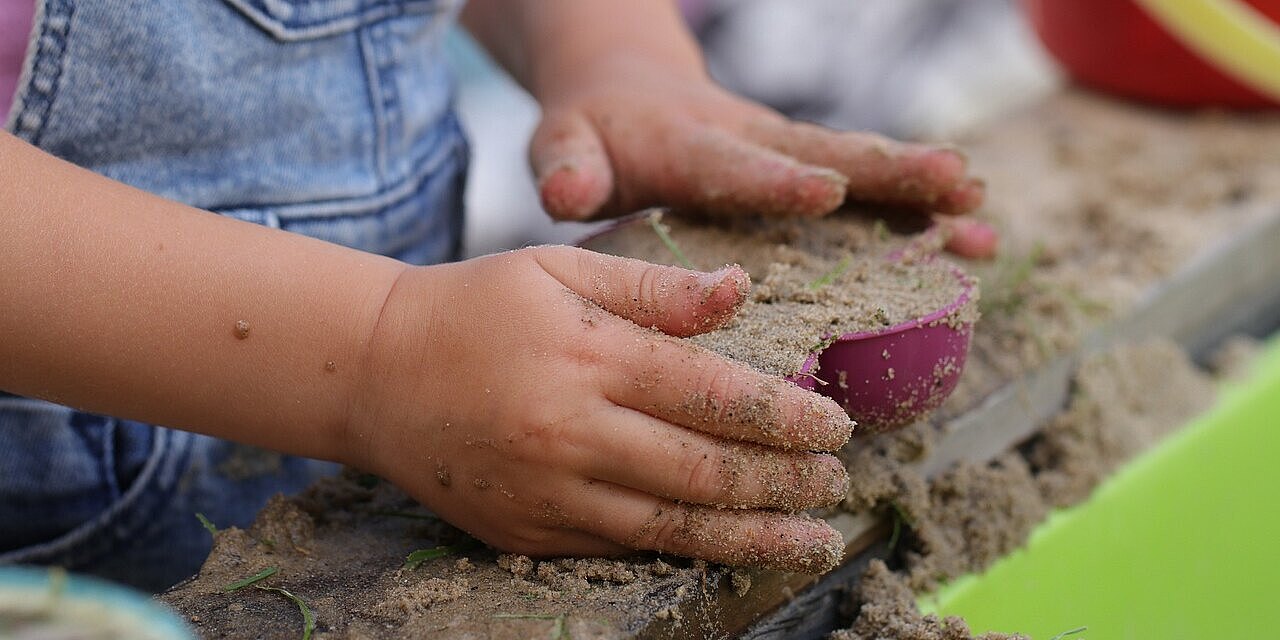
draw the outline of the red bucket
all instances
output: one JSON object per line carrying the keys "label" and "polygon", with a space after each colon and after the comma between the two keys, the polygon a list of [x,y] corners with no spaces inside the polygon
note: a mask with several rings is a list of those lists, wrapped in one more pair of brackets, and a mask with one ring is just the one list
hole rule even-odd
{"label": "red bucket", "polygon": [[1251,109],[1280,106],[1280,87],[1266,79],[1280,77],[1280,61],[1255,52],[1280,49],[1280,0],[1140,0],[1022,0],[1025,12],[1048,51],[1083,85],[1114,94],[1170,106],[1183,107],[1218,106]]}

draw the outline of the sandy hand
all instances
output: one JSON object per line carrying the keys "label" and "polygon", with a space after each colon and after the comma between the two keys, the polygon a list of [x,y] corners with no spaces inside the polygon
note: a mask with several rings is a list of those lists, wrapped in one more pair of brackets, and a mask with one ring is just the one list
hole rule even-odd
{"label": "sandy hand", "polygon": [[350,431],[352,464],[383,474],[452,523],[500,549],[534,555],[618,555],[640,548],[739,565],[754,564],[795,571],[824,572],[840,559],[841,536],[822,521],[794,513],[842,499],[849,478],[839,460],[828,453],[845,443],[854,425],[834,402],[677,339],[721,326],[744,300],[750,283],[741,268],[729,267],[710,274],[622,259],[564,247],[544,247],[407,272],[393,291],[371,343],[366,386],[355,405]]}
{"label": "sandy hand", "polygon": [[[984,183],[968,175],[964,155],[951,148],[897,142],[875,134],[835,131],[814,125],[790,121],[776,113],[725,92],[703,77],[678,76],[630,57],[613,64],[601,64],[595,74],[544,100],[544,117],[531,143],[530,154],[544,207],[556,218],[578,220],[617,214],[655,205],[682,207],[720,214],[750,212],[786,216],[814,216],[827,214],[849,199],[950,216],[971,212],[983,202]],[[992,228],[973,220],[948,227],[953,240],[947,248],[973,258],[993,255],[998,240]]]}

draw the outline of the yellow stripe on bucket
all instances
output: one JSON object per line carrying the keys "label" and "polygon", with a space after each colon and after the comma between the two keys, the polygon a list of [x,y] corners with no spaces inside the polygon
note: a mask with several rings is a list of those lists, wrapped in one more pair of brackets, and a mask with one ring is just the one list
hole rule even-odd
{"label": "yellow stripe on bucket", "polygon": [[1280,27],[1249,5],[1239,0],[1137,0],[1152,16],[1191,49],[1223,71],[1257,91],[1280,102]]}

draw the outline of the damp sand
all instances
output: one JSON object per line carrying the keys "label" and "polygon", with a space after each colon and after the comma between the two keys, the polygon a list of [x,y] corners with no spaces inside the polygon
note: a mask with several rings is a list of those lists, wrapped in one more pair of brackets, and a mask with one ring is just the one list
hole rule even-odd
{"label": "damp sand", "polygon": [[[991,392],[1075,346],[1085,331],[1123,313],[1143,292],[1227,234],[1273,214],[1280,192],[1280,158],[1271,151],[1280,141],[1280,119],[1147,110],[1081,93],[1066,93],[1013,118],[965,146],[975,174],[988,179],[988,204],[977,214],[1002,232],[1001,254],[994,262],[961,262],[983,281],[982,320],[975,327],[973,347],[958,389],[932,420],[895,433],[857,439],[845,451],[857,492],[851,492],[843,508],[885,514],[931,491],[928,481],[907,471],[928,457],[947,418],[971,409]],[[467,578],[472,596],[432,604],[408,620],[367,615],[399,582],[452,581],[458,556],[430,561],[408,576],[397,574],[408,551],[457,539],[439,536],[440,522],[370,514],[371,502],[425,516],[410,500],[386,485],[333,495],[310,492],[304,509],[315,522],[315,542],[270,581],[293,588],[317,608],[319,637],[349,638],[466,637],[546,637],[567,628],[569,637],[630,637],[657,624],[690,638],[716,634],[680,619],[677,602],[703,598],[705,586],[715,582],[716,568],[662,557],[677,573],[665,578],[656,575],[625,586],[598,580],[585,592],[533,592],[497,564],[497,554],[477,550],[461,553],[479,572]],[[300,638],[298,607],[278,596],[257,591],[223,595],[220,586],[281,558],[240,533],[226,532],[199,576],[161,598],[189,617],[202,637]],[[976,564],[949,534],[916,534],[902,531],[890,565],[911,590],[948,571]],[[1042,470],[1023,455],[982,471],[1031,477],[1061,495],[1086,491],[1066,475],[1103,473],[1106,465],[1052,463]],[[1061,419],[1061,435],[1039,448],[1044,461],[1101,441],[1082,403],[1074,420]],[[876,250],[880,225],[855,224],[842,229],[837,218],[816,221],[825,239],[844,236],[835,246]],[[997,527],[998,517],[953,500],[953,514],[972,508],[974,521]],[[1017,544],[994,534],[978,550]],[[975,498],[975,504],[1032,503],[1008,498]],[[657,559],[643,556],[623,562],[642,568]],[[449,608],[470,598],[482,603],[470,610]],[[720,265],[694,255],[689,258],[706,270]],[[946,561],[937,549],[960,548]],[[908,553],[921,556],[907,568]],[[422,588],[435,595],[438,582]]]}
{"label": "damp sand", "polygon": [[[679,624],[683,601],[714,587],[718,573],[709,578],[707,563],[648,554],[626,559],[532,558],[495,552],[429,514],[393,485],[350,470],[340,476],[323,480],[296,497],[275,497],[248,530],[229,528],[216,533],[214,548],[198,575],[159,597],[180,612],[201,638],[301,638],[303,621],[297,605],[278,594],[249,587],[226,593],[224,586],[274,567],[277,572],[257,584],[285,588],[305,601],[316,619],[316,637],[348,639],[446,637],[520,638],[537,637],[615,637],[648,624],[654,611],[666,611],[670,624]],[[447,551],[410,568],[405,558],[416,549],[442,549]]]}
{"label": "damp sand", "polygon": [[[1051,509],[1067,507],[1085,501],[1096,486],[1119,466],[1210,407],[1215,395],[1211,376],[1199,370],[1174,343],[1158,340],[1116,348],[1090,357],[1079,367],[1069,405],[1024,444],[986,464],[963,463],[928,481],[907,465],[920,440],[891,434],[878,438],[897,441],[876,443],[849,461],[852,472],[879,450],[881,461],[867,472],[881,477],[876,483],[859,483],[856,476],[844,508],[858,513],[869,508],[883,508],[899,530],[888,559],[898,571],[890,571],[882,561],[873,562],[850,604],[857,612],[849,628],[832,636],[838,640],[888,638],[952,640],[971,637],[962,620],[923,616],[915,607],[915,593],[934,590],[944,581],[981,570],[1022,545]],[[992,633],[983,638],[1018,637]]]}
{"label": "damp sand", "polygon": [[[975,291],[969,302],[938,321],[955,324],[970,323],[977,319],[976,284],[950,263],[934,256],[937,238],[921,238],[912,246],[881,231],[871,218],[850,210],[816,220],[770,219],[755,217],[708,221],[664,215],[639,217],[583,244],[589,249],[661,264],[680,265],[683,257],[697,269],[713,270],[727,264],[740,264],[752,278],[752,289],[741,309],[727,326],[689,339],[694,343],[773,375],[790,376],[797,374],[810,355],[828,345],[833,336],[881,330],[930,315],[954,303],[967,288]],[[666,243],[653,225],[660,225],[676,249]]]}

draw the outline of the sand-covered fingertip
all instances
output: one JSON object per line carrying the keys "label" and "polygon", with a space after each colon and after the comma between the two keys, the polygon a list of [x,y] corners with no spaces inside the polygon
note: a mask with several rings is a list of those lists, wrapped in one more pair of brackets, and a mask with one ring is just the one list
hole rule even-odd
{"label": "sand-covered fingertip", "polygon": [[945,248],[955,254],[969,258],[984,259],[995,257],[999,243],[999,234],[993,227],[984,221],[968,216],[955,216],[938,214],[934,216],[934,224],[941,229],[945,236]]}
{"label": "sand-covered fingertip", "polygon": [[806,515],[799,515],[789,519],[786,526],[781,527],[777,534],[785,543],[772,550],[763,552],[752,562],[746,563],[778,571],[816,575],[827,573],[839,565],[843,559],[845,546],[842,535],[823,520]]}
{"label": "sand-covered fingertip", "polygon": [[800,174],[796,179],[789,194],[784,198],[778,212],[784,215],[811,216],[824,215],[833,211],[843,203],[847,194],[848,178],[836,171],[823,168],[813,167],[809,172]]}
{"label": "sand-covered fingertip", "polygon": [[545,209],[558,218],[569,220],[586,220],[601,207],[610,194],[611,182],[607,173],[586,171],[575,161],[566,161],[539,180],[538,189],[540,199]]}
{"label": "sand-covered fingertip", "polygon": [[776,513],[760,512],[762,526],[754,531],[727,529],[731,537],[719,539],[710,549],[703,549],[699,554],[711,560],[733,567],[754,567],[790,573],[823,574],[838,566],[843,559],[845,546],[842,535],[823,520],[804,514],[789,515]]}
{"label": "sand-covered fingertip", "polygon": [[953,189],[941,195],[933,204],[934,211],[944,214],[955,215],[967,213],[977,210],[983,203],[986,197],[986,184],[984,180],[977,178],[969,178],[959,184]]}
{"label": "sand-covered fingertip", "polygon": [[751,278],[742,267],[736,264],[728,264],[712,272],[695,273],[693,277],[697,299],[692,302],[695,321],[681,336],[694,335],[718,329],[730,322],[746,300],[751,290]]}
{"label": "sand-covered fingertip", "polygon": [[830,398],[795,387],[793,394],[801,396],[796,413],[788,419],[788,433],[794,447],[816,451],[831,452],[839,450],[847,443],[856,428],[857,424],[840,405]]}

